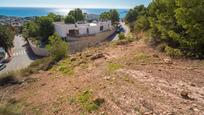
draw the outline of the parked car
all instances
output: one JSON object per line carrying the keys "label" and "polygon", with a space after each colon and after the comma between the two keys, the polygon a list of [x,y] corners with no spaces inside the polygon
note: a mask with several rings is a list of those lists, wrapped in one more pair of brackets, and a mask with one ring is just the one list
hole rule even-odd
{"label": "parked car", "polygon": [[5,67],[6,69],[6,65],[1,63],[0,64],[0,71],[4,69]]}

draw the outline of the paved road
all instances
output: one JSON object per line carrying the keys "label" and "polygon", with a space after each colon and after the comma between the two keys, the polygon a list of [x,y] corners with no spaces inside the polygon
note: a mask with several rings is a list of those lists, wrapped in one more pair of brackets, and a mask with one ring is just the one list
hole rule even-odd
{"label": "paved road", "polygon": [[[120,22],[120,24],[123,28],[125,31],[124,33],[126,37],[130,31],[129,27],[123,22]],[[118,34],[116,34],[112,41],[115,41],[119,39]]]}
{"label": "paved road", "polygon": [[19,36],[15,36],[14,41],[14,47],[12,51],[12,60],[8,63],[5,65],[7,66],[4,70],[0,71],[0,73],[16,70],[18,70],[22,69],[26,67],[36,59],[37,57],[33,54],[32,53],[27,47],[26,41],[24,40],[25,39]]}

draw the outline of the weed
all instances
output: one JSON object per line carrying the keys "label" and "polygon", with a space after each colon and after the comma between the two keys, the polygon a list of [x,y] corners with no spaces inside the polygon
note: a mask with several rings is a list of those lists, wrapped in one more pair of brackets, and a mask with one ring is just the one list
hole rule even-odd
{"label": "weed", "polygon": [[0,115],[21,115],[22,114],[23,106],[23,102],[18,101],[14,100],[16,101],[13,100],[5,104],[0,104]]}
{"label": "weed", "polygon": [[115,63],[108,63],[107,66],[108,66],[108,70],[109,72],[113,72],[123,67],[122,66],[122,65]]}
{"label": "weed", "polygon": [[72,63],[70,59],[67,58],[67,59],[61,61],[56,65],[52,68],[52,70],[60,72],[63,74],[67,74],[70,75],[74,74],[74,69],[73,71],[74,68]]}
{"label": "weed", "polygon": [[91,100],[92,96],[92,92],[91,92],[88,90],[85,91],[81,94],[78,96],[77,100],[78,104],[79,102],[80,104],[83,108],[84,109],[89,112],[95,111],[99,109],[100,106],[104,103],[104,99],[101,99]]}
{"label": "weed", "polygon": [[143,53],[139,53],[134,56],[134,61],[139,62],[146,62],[150,60],[151,56],[148,55]]}

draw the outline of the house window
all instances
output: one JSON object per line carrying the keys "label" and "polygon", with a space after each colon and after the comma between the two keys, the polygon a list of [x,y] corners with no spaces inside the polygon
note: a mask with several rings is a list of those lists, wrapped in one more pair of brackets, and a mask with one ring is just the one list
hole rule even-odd
{"label": "house window", "polygon": [[104,27],[102,26],[100,26],[100,31],[103,31],[104,29]]}

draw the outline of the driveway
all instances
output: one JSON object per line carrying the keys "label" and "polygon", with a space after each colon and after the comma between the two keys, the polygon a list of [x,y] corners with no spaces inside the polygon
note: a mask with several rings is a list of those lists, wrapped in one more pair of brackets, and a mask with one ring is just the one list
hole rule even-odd
{"label": "driveway", "polygon": [[26,42],[23,37],[19,36],[15,36],[14,41],[14,47],[12,51],[12,60],[8,63],[6,65],[7,67],[1,71],[0,72],[1,73],[10,71],[19,70],[25,68],[30,64],[36,59],[37,59],[37,58],[28,47],[27,43]]}

